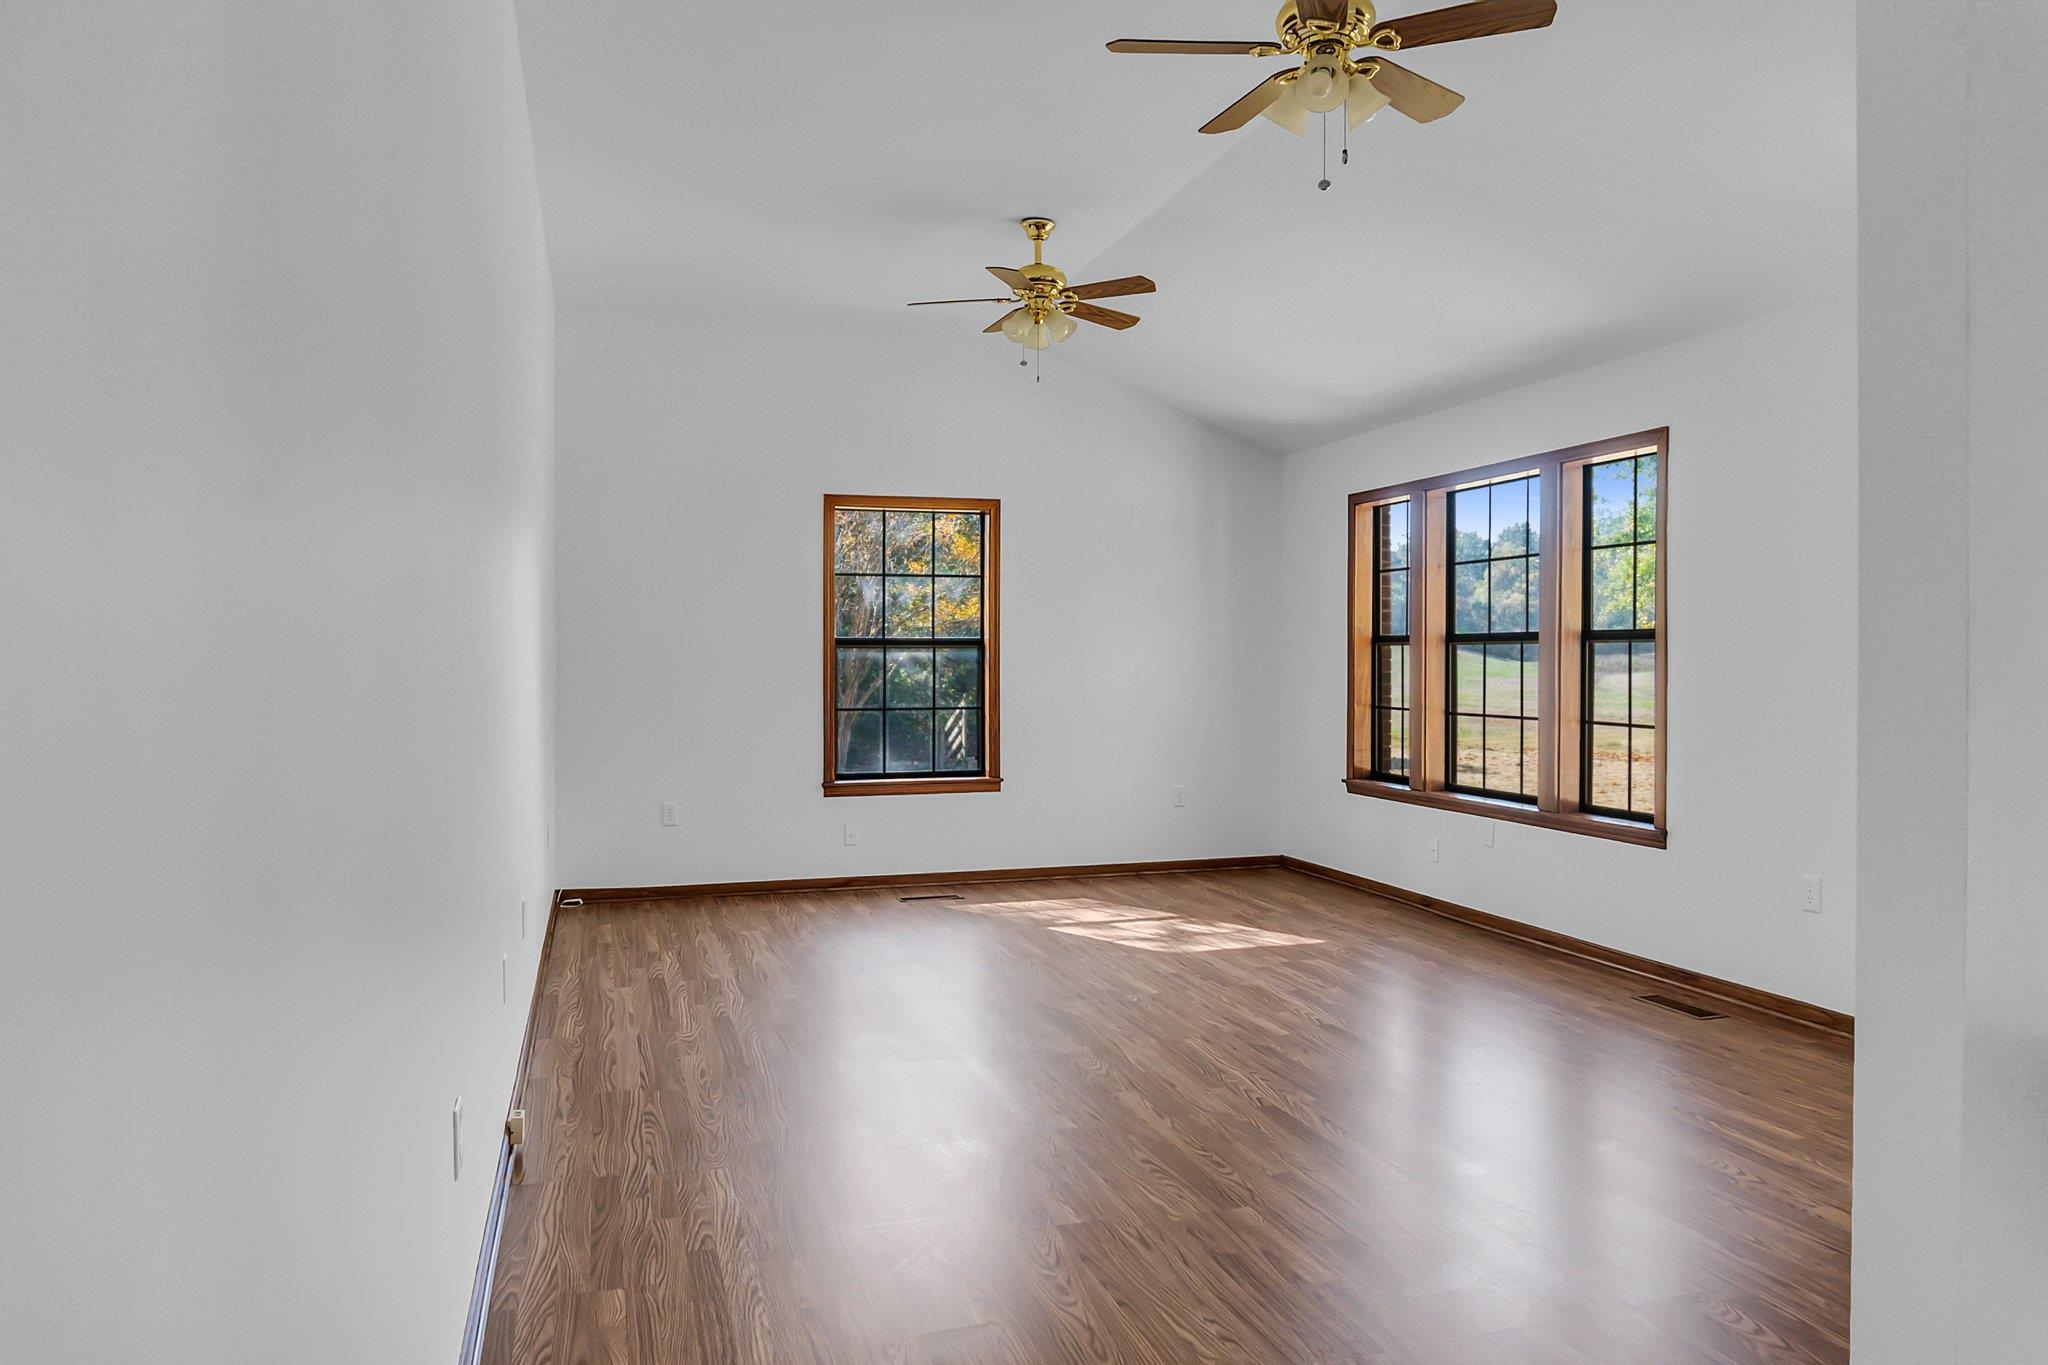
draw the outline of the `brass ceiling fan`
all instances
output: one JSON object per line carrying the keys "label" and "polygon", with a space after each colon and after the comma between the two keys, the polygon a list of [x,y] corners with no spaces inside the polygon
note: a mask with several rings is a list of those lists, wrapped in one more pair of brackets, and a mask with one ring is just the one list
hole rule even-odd
{"label": "brass ceiling fan", "polygon": [[1097,306],[1091,300],[1150,293],[1158,288],[1151,279],[1138,275],[1070,287],[1065,273],[1043,261],[1044,244],[1056,225],[1050,218],[1036,217],[1021,220],[1022,229],[1033,244],[1033,263],[1017,269],[989,265],[988,270],[1012,290],[1011,296],[920,301],[908,306],[969,303],[1008,304],[1015,306],[984,331],[1002,334],[1028,349],[1039,352],[1071,338],[1080,320],[1117,330],[1133,328],[1141,319],[1135,315]]}
{"label": "brass ceiling fan", "polygon": [[1301,57],[1303,65],[1273,75],[1205,124],[1200,132],[1214,134],[1236,130],[1261,115],[1298,135],[1305,134],[1310,113],[1329,113],[1348,106],[1346,129],[1366,121],[1388,104],[1417,122],[1429,122],[1452,113],[1465,97],[1391,62],[1384,54],[1417,47],[1547,27],[1556,17],[1556,0],[1482,0],[1379,23],[1371,0],[1285,0],[1275,21],[1278,43],[1120,39],[1107,44],[1111,52]]}

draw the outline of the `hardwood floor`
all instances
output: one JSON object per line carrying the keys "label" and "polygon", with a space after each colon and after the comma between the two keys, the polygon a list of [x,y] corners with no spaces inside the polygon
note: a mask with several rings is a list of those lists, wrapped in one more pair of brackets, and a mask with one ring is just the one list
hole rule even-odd
{"label": "hardwood floor", "polygon": [[1698,1021],[1632,999],[1658,988],[1288,870],[973,884],[946,901],[935,886],[621,904],[562,910],[535,1023],[523,1182],[512,1189],[485,1344],[489,1362],[1018,1361],[1750,1362],[1847,1360],[1850,1050],[1834,1038],[1757,1017]]}

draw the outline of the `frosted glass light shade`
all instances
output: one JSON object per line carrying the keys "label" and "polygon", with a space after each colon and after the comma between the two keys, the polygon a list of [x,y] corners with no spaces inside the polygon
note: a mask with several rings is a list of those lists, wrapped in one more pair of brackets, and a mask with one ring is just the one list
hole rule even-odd
{"label": "frosted glass light shade", "polygon": [[1056,311],[1047,316],[1046,324],[1053,343],[1062,343],[1071,338],[1077,329],[1078,325],[1075,319],[1064,312]]}
{"label": "frosted glass light shade", "polygon": [[1305,136],[1310,114],[1296,92],[1297,81],[1286,84],[1278,98],[1262,111],[1262,116],[1298,136]]}
{"label": "frosted glass light shade", "polygon": [[1368,80],[1361,76],[1351,78],[1348,94],[1348,114],[1349,126],[1354,128],[1369,120],[1389,104],[1387,96],[1381,92]]}

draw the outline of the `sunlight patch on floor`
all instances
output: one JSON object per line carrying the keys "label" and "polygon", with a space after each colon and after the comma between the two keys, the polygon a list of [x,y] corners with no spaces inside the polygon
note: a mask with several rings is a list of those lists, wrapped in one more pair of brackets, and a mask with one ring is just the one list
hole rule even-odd
{"label": "sunlight patch on floor", "polygon": [[1232,923],[1191,920],[1168,911],[1109,903],[1087,898],[984,903],[961,907],[976,913],[990,913],[1042,923],[1054,932],[1156,952],[1199,953],[1253,948],[1315,945],[1325,941]]}

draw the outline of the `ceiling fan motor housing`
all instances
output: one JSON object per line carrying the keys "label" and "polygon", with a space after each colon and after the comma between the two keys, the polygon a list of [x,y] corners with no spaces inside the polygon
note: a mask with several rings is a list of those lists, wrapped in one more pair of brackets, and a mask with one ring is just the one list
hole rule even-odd
{"label": "ceiling fan motor housing", "polygon": [[1346,49],[1367,45],[1377,15],[1370,0],[1352,0],[1343,25],[1334,28],[1326,23],[1312,23],[1302,18],[1296,0],[1286,0],[1275,19],[1276,32],[1288,51],[1303,51],[1320,42],[1336,41]]}

